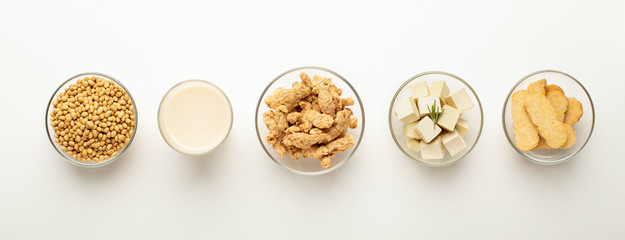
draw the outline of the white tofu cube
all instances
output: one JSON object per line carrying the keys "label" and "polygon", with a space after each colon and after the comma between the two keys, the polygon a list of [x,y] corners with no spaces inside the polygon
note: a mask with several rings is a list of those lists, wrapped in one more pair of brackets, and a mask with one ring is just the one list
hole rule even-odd
{"label": "white tofu cube", "polygon": [[442,81],[433,81],[430,86],[430,95],[428,96],[438,96],[442,98],[446,97],[449,93],[449,89],[445,82],[445,81],[440,80]]}
{"label": "white tofu cube", "polygon": [[414,151],[419,152],[420,150],[420,141],[412,138],[406,137],[407,144],[408,148]]}
{"label": "white tofu cube", "polygon": [[416,127],[416,131],[419,136],[420,136],[422,141],[426,143],[428,143],[431,141],[440,134],[442,130],[439,126],[435,125],[431,119],[427,116],[417,123]]}
{"label": "white tofu cube", "polygon": [[395,113],[398,119],[404,123],[405,124],[409,124],[416,121],[420,118],[419,112],[414,100],[410,97],[409,97],[401,99],[397,99],[397,101],[395,107]]}
{"label": "white tofu cube", "polygon": [[462,118],[459,118],[456,124],[455,130],[460,134],[460,136],[464,137],[468,131],[469,130],[469,126],[468,121]]}
{"label": "white tofu cube", "polygon": [[451,106],[459,110],[463,114],[467,112],[473,108],[474,104],[468,94],[465,88],[463,88],[445,97],[445,101]]}
{"label": "white tofu cube", "polygon": [[427,83],[424,81],[420,81],[422,82],[418,82],[410,86],[411,93],[411,97],[415,99],[417,99],[421,97],[425,97],[429,95],[429,92]]}
{"label": "white tofu cube", "polygon": [[416,130],[416,126],[418,123],[419,122],[415,122],[405,125],[404,132],[405,136],[409,138],[417,139],[417,140],[422,138],[417,134]]}
{"label": "white tofu cube", "polygon": [[442,111],[439,97],[437,96],[430,96],[426,97],[418,98],[418,105],[419,113],[420,117],[429,116],[430,112],[429,111],[430,108],[436,104],[436,112],[440,113]]}
{"label": "white tofu cube", "polygon": [[454,132],[449,132],[442,135],[441,138],[445,149],[449,152],[451,156],[454,156],[459,153],[467,147],[463,138],[457,131],[452,131]]}
{"label": "white tofu cube", "polygon": [[441,141],[440,138],[437,138],[435,139],[429,143],[425,143],[424,141],[421,141],[420,146],[420,150],[423,160],[443,159],[445,155],[445,151]]}
{"label": "white tofu cube", "polygon": [[441,117],[439,119],[437,123],[440,127],[448,131],[454,131],[457,121],[460,115],[460,111],[448,105],[444,105],[446,106],[443,106],[443,113]]}
{"label": "white tofu cube", "polygon": [[443,105],[448,105],[447,100],[446,102],[445,97],[441,97],[439,98],[442,105],[445,106]]}

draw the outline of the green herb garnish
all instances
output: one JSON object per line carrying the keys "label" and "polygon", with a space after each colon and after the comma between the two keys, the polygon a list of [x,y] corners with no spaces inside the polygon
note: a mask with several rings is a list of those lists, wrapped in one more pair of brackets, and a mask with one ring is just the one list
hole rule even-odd
{"label": "green herb garnish", "polygon": [[444,108],[440,113],[437,113],[436,108],[436,100],[433,105],[429,107],[428,108],[430,114],[430,118],[431,118],[434,124],[434,127],[436,127],[436,125],[440,118],[444,112]]}

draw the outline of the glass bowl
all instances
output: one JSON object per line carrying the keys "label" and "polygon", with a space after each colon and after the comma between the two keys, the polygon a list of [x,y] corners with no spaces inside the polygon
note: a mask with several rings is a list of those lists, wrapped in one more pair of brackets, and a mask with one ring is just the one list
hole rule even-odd
{"label": "glass bowl", "polygon": [[[82,73],[74,76],[63,82],[55,91],[50,99],[46,110],[45,123],[47,134],[50,142],[59,154],[65,158],[69,162],[78,166],[90,168],[105,166],[117,160],[128,148],[131,144],[136,134],[138,125],[138,114],[136,104],[130,92],[121,82],[112,77],[105,74],[88,72],[90,73]],[[122,88],[128,94],[134,108],[135,125],[133,133],[130,138],[129,142],[118,153],[118,154],[108,159],[103,160],[99,162],[91,161],[87,162],[76,159],[62,150],[61,145],[55,142],[55,132],[50,124],[51,120],[50,114],[54,107],[52,103],[57,96],[62,92],[63,92],[72,84],[76,84],[78,80],[86,77],[90,77],[92,76],[99,77],[104,79],[113,81]]]}
{"label": "glass bowl", "polygon": [[[158,110],[158,125],[161,135],[167,144],[175,150],[186,155],[199,156],[209,154],[223,144],[229,135],[233,124],[233,112],[231,103],[225,92],[216,85],[210,82],[203,80],[191,79],[193,80],[188,80],[178,83],[168,90],[161,100]],[[190,87],[196,87],[196,86],[208,88],[218,94],[221,99],[227,104],[228,118],[228,127],[224,133],[219,139],[218,141],[203,149],[192,149],[179,143],[172,134],[167,131],[166,116],[166,110],[176,94]]]}
{"label": "glass bowl", "polygon": [[[502,112],[502,123],[504,132],[509,143],[516,151],[529,160],[535,163],[546,165],[553,165],[565,162],[577,154],[586,144],[592,134],[595,120],[594,106],[591,98],[588,92],[580,82],[571,76],[563,72],[552,70],[545,70],[532,73],[524,77],[514,85],[508,94],[505,101]],[[526,89],[529,84],[542,79],[546,79],[548,84],[555,84],[561,87],[567,97],[574,97],[582,103],[583,114],[577,123],[573,126],[576,133],[576,142],[572,147],[564,149],[536,149],[529,151],[523,151],[517,148],[514,138],[513,123],[510,109],[511,105],[511,95],[518,90],[522,89]]]}
{"label": "glass bowl", "polygon": [[[347,80],[337,73],[325,68],[317,67],[299,67],[287,71],[281,74],[271,81],[263,91],[258,101],[256,109],[256,115],[255,126],[258,139],[261,145],[269,157],[275,162],[289,171],[301,175],[321,175],[335,170],[344,165],[357,149],[362,139],[365,124],[364,111],[360,97],[352,85]],[[292,160],[290,156],[280,157],[272,146],[265,141],[265,137],[269,132],[263,120],[263,114],[270,109],[264,102],[265,98],[278,88],[290,88],[293,82],[300,81],[299,73],[304,72],[312,78],[315,75],[331,78],[333,83],[338,87],[342,89],[342,98],[353,97],[355,104],[349,107],[353,112],[353,117],[358,118],[358,126],[354,129],[348,129],[347,134],[352,134],[355,138],[355,145],[346,151],[337,154],[331,160],[331,168],[325,169],[320,165],[318,160],[313,158],[300,158],[296,161]]]}
{"label": "glass bowl", "polygon": [[[473,88],[466,82],[453,74],[437,71],[421,73],[410,78],[399,87],[392,100],[389,109],[388,119],[390,131],[394,141],[399,149],[409,157],[427,166],[438,167],[451,165],[464,157],[474,148],[480,137],[483,125],[483,112],[480,100]],[[447,151],[443,159],[426,160],[421,157],[421,153],[409,149],[403,131],[403,124],[395,115],[395,108],[397,99],[402,99],[410,96],[410,86],[414,83],[424,81],[430,86],[433,81],[439,81],[444,80],[449,89],[450,93],[454,92],[464,87],[475,106],[475,107],[460,117],[468,121],[469,129],[464,138],[466,148],[452,157]]]}

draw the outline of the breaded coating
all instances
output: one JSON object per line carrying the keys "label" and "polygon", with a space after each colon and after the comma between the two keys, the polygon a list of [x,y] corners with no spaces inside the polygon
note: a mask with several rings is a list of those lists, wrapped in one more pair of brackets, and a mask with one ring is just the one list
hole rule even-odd
{"label": "breaded coating", "polygon": [[[546,85],[546,79],[541,79],[529,85],[527,91],[521,90],[514,93],[512,97],[512,103],[513,125],[516,144],[519,149],[526,151],[536,148],[541,149],[571,148],[576,141],[576,135],[573,125],[578,121],[582,114],[582,108],[581,103],[574,98],[567,98],[564,93],[564,90],[555,84]],[[520,110],[524,107],[524,111]]]}
{"label": "breaded coating", "polygon": [[573,146],[575,144],[576,140],[576,134],[574,129],[572,126],[564,124],[567,129],[568,136],[567,141],[562,147],[563,148],[569,148]]}
{"label": "breaded coating", "polygon": [[529,93],[541,95],[545,95],[546,93],[546,79],[541,79],[530,84],[527,89]]}
{"label": "breaded coating", "polygon": [[581,102],[580,102],[576,99],[572,97],[568,98],[568,106],[567,111],[565,114],[565,118],[564,123],[570,126],[574,126],[579,120],[583,114],[583,110]]}
{"label": "breaded coating", "polygon": [[536,125],[539,135],[545,139],[549,147],[558,148],[564,145],[567,140],[567,130],[563,123],[558,120],[556,112],[550,102],[544,95],[534,94],[530,93],[525,97],[524,104],[532,122]]}
{"label": "breaded coating", "polygon": [[564,92],[562,88],[561,88],[557,85],[554,84],[550,84],[546,86],[546,93],[557,91],[562,93],[563,95],[564,93]]}
{"label": "breaded coating", "polygon": [[273,110],[267,111],[262,117],[270,132],[265,138],[268,144],[272,144],[280,156],[285,157],[287,153],[293,160],[303,157],[316,158],[324,169],[328,169],[331,165],[331,160],[336,154],[347,150],[354,146],[355,142],[353,135],[346,134],[349,128],[358,128],[357,118],[351,118],[353,112],[344,106],[354,105],[354,98],[340,98],[342,90],[334,85],[330,78],[323,78],[315,75],[312,79],[302,71],[300,75],[301,82],[294,82],[291,89],[278,88],[265,99],[265,103]]}
{"label": "breaded coating", "polygon": [[518,148],[524,151],[529,151],[536,147],[539,141],[539,136],[535,126],[533,125],[524,105],[524,101],[525,97],[529,94],[526,90],[519,90],[512,95],[511,104],[511,109],[513,120],[513,130],[515,134],[515,143]]}
{"label": "breaded coating", "polygon": [[[573,146],[575,144],[576,140],[576,134],[573,127],[570,126],[565,124],[565,126],[567,129],[567,139],[566,143],[560,148],[569,148]],[[545,139],[541,137],[539,142],[536,148],[543,149],[554,149],[556,148],[549,147],[547,144]]]}
{"label": "breaded coating", "polygon": [[549,101],[556,112],[557,116],[557,118],[560,122],[564,122],[565,114],[567,110],[568,106],[568,100],[567,98],[562,92],[558,91],[550,91],[552,92],[547,92],[546,96]]}
{"label": "breaded coating", "polygon": [[545,139],[541,137],[536,148],[541,149],[557,149],[555,148],[549,147],[547,144]]}

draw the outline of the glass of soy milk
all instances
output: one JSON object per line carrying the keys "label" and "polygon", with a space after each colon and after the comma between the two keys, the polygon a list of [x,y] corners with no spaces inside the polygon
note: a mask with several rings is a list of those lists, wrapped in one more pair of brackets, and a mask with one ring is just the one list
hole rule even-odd
{"label": "glass of soy milk", "polygon": [[225,93],[215,85],[207,81],[201,80],[188,80],[179,83],[172,87],[165,95],[160,104],[158,114],[158,123],[159,129],[164,140],[175,150],[181,153],[189,155],[204,155],[209,153],[222,144],[228,136],[232,126],[233,120],[233,111],[229,100]]}

